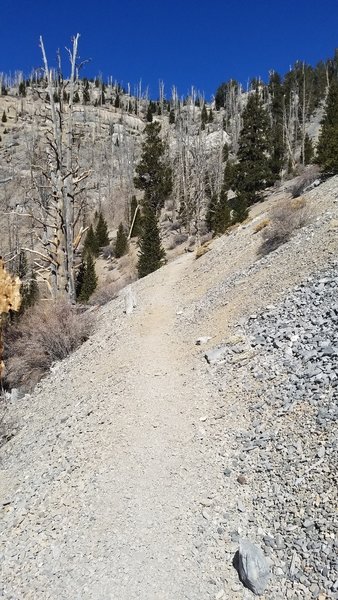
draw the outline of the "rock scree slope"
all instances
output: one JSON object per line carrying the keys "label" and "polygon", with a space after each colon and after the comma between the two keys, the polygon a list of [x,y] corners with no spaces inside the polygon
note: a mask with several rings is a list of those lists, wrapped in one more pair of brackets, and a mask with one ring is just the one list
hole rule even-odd
{"label": "rock scree slope", "polygon": [[[98,311],[97,331],[74,355],[56,365],[30,396],[11,401],[10,414],[17,434],[2,448],[0,471],[1,534],[0,541],[1,570],[0,597],[5,599],[158,600],[201,600],[214,599],[249,600],[254,595],[240,583],[232,562],[242,537],[260,546],[271,563],[271,576],[264,597],[279,600],[298,598],[337,598],[338,587],[334,551],[334,488],[331,481],[336,459],[332,415],[337,391],[335,370],[328,367],[328,349],[335,357],[337,258],[338,178],[333,178],[306,195],[314,214],[312,223],[295,234],[292,240],[265,258],[256,258],[260,240],[253,228],[269,209],[269,201],[254,208],[251,221],[211,244],[211,251],[196,261],[189,253],[132,286],[138,305],[130,316],[125,314],[123,296]],[[215,348],[222,348],[214,364],[208,364],[204,357]],[[318,453],[320,462],[308,477],[308,467]],[[297,374],[310,369],[305,388]],[[325,292],[329,290],[329,315],[325,311]],[[304,327],[310,312],[313,316],[312,328]],[[207,339],[204,347],[194,344],[201,336]],[[290,325],[281,323],[284,310]],[[300,483],[293,479],[298,469]]]}

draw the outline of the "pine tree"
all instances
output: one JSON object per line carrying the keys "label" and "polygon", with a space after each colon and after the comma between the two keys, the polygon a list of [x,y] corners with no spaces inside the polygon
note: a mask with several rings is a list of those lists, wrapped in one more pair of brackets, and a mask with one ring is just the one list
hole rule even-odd
{"label": "pine tree", "polygon": [[216,211],[217,213],[218,198],[217,194],[213,194],[211,197],[206,215],[206,224],[209,232],[210,231],[214,231],[215,229]]}
{"label": "pine tree", "polygon": [[145,129],[146,138],[142,146],[141,162],[136,166],[136,171],[137,175],[134,180],[135,187],[145,191],[144,204],[151,204],[156,211],[163,207],[165,200],[171,192],[172,188],[172,171],[165,161],[165,153],[166,149],[164,143],[160,137],[161,126],[160,123],[155,122],[147,125]]}
{"label": "pine tree", "polygon": [[142,231],[142,220],[140,210],[140,208],[138,208],[137,200],[135,195],[132,196],[130,211],[131,217],[130,226],[131,228],[133,220],[134,218],[136,209],[138,210],[137,211],[133,226],[131,233],[131,237],[139,237]]}
{"label": "pine tree", "polygon": [[77,283],[76,287],[78,292],[77,302],[87,302],[97,286],[97,278],[95,270],[95,264],[94,259],[91,253],[87,252],[84,260],[80,268],[78,275]]}
{"label": "pine tree", "polygon": [[301,154],[301,163],[302,161],[304,165],[307,165],[311,163],[314,155],[314,150],[313,146],[312,141],[308,134],[306,132],[304,140],[304,159],[303,161],[303,156]]}
{"label": "pine tree", "polygon": [[232,206],[233,210],[232,215],[232,223],[234,224],[239,222],[240,223],[244,221],[248,216],[248,209],[247,204],[244,198],[240,195],[239,194],[232,202]]}
{"label": "pine tree", "polygon": [[3,112],[2,119],[1,119],[3,123],[7,122],[7,118],[5,110]]}
{"label": "pine tree", "polygon": [[334,78],[331,82],[328,95],[326,109],[326,113],[322,121],[322,127],[317,147],[317,157],[316,161],[320,166],[325,175],[333,175],[338,173],[338,79]]}
{"label": "pine tree", "polygon": [[22,298],[20,308],[18,312],[19,318],[24,313],[26,309],[34,305],[37,301],[39,297],[39,290],[35,274],[32,270],[29,278],[28,274],[29,272],[27,258],[25,252],[21,250],[19,256],[18,265],[16,270],[19,278],[21,282],[20,290],[21,298]]}
{"label": "pine tree", "polygon": [[223,146],[222,151],[222,160],[223,162],[227,162],[229,157],[229,147],[227,143],[226,142]]}
{"label": "pine tree", "polygon": [[115,98],[114,105],[115,108],[120,108],[120,97],[118,93]]}
{"label": "pine tree", "polygon": [[280,177],[279,176],[284,164],[285,156],[285,146],[283,133],[284,93],[280,75],[276,72],[272,72],[270,76],[269,86],[268,87],[271,98],[271,111],[272,115],[271,138],[271,150],[270,167],[272,174],[271,182],[273,182]]}
{"label": "pine tree", "polygon": [[175,112],[172,108],[172,110],[170,110],[169,117],[169,124],[174,124],[175,122]]}
{"label": "pine tree", "polygon": [[109,243],[108,228],[107,223],[103,216],[101,212],[100,212],[98,216],[98,219],[95,231],[95,235],[96,241],[98,245],[100,248],[109,245]]}
{"label": "pine tree", "polygon": [[208,118],[208,122],[211,123],[214,121],[213,113],[212,109],[210,109]]}
{"label": "pine tree", "polygon": [[122,223],[121,222],[118,228],[116,240],[115,245],[115,257],[118,258],[122,257],[127,252],[128,246],[128,242],[126,234]]}
{"label": "pine tree", "polygon": [[141,278],[147,275],[161,267],[166,256],[161,244],[159,228],[156,213],[152,206],[147,205],[144,209],[144,213],[142,221],[143,227],[142,235],[139,239],[139,248],[140,250],[138,264],[138,276]]}
{"label": "pine tree", "polygon": [[138,268],[139,276],[142,277],[157,269],[162,265],[165,254],[161,245],[160,234],[157,217],[158,212],[164,205],[165,200],[171,192],[172,188],[172,171],[165,161],[165,146],[160,137],[161,125],[155,122],[147,125],[145,129],[146,135],[145,141],[143,142],[141,160],[136,169],[137,175],[134,180],[135,186],[140,189],[144,190],[143,206],[142,229],[139,239],[140,254],[139,255]]}
{"label": "pine tree", "polygon": [[90,101],[89,83],[88,80],[86,80],[83,91],[83,102],[85,105],[89,103]]}
{"label": "pine tree", "polygon": [[147,122],[151,123],[153,120],[153,113],[151,103],[149,103],[147,111],[146,118]]}
{"label": "pine tree", "polygon": [[74,103],[78,103],[80,102],[80,98],[78,92],[79,91],[75,91],[74,95],[73,100]]}
{"label": "pine tree", "polygon": [[201,113],[201,129],[203,130],[205,129],[205,125],[208,121],[208,115],[207,111],[206,106],[204,103],[203,106]]}
{"label": "pine tree", "polygon": [[84,255],[88,253],[92,254],[94,256],[98,256],[99,252],[99,246],[94,230],[93,225],[90,225],[89,229],[88,229],[86,237],[84,243],[83,253]]}
{"label": "pine tree", "polygon": [[18,88],[19,96],[24,97],[26,97],[26,85],[24,81],[21,81],[19,85],[19,90]]}
{"label": "pine tree", "polygon": [[271,178],[268,153],[270,149],[270,131],[268,117],[257,92],[250,95],[247,105],[243,113],[243,127],[240,133],[239,143],[238,158],[239,163],[236,167],[236,172],[234,185],[237,196],[240,196],[244,203],[248,206],[262,199],[261,192],[267,185]]}
{"label": "pine tree", "polygon": [[228,202],[227,192],[223,188],[220,193],[217,205],[216,210],[214,225],[214,230],[215,234],[223,234],[228,228],[231,224],[231,211]]}

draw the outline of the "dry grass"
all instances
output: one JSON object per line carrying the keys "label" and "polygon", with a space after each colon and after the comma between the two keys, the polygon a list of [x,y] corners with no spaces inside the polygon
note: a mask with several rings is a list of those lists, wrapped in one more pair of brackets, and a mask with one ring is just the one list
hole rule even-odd
{"label": "dry grass", "polygon": [[264,219],[254,227],[254,234],[258,233],[261,231],[270,224],[270,219],[266,218]]}
{"label": "dry grass", "polygon": [[205,244],[198,247],[195,254],[195,258],[198,259],[200,258],[208,252],[210,251],[210,248],[208,243]]}
{"label": "dry grass", "polygon": [[8,326],[6,333],[6,371],[5,375],[7,384],[11,387],[18,387],[27,390],[31,390],[49,369],[54,362],[65,358],[83,343],[89,336],[92,330],[92,318],[78,306],[73,306],[66,302],[60,302],[41,303],[28,310],[17,324]]}
{"label": "dry grass", "polygon": [[297,198],[303,194],[308,188],[310,189],[313,183],[319,178],[320,174],[320,168],[316,165],[312,165],[306,169],[298,179],[296,183],[293,186],[291,190],[293,198]]}
{"label": "dry grass", "polygon": [[121,289],[122,289],[131,283],[136,280],[136,277],[130,276],[122,277],[116,281],[111,282],[100,285],[95,291],[90,298],[89,305],[102,306],[106,304],[117,297]]}
{"label": "dry grass", "polygon": [[303,197],[292,200],[285,200],[279,203],[271,210],[270,217],[270,223],[262,231],[262,236],[263,242],[258,253],[262,255],[267,254],[276,249],[281,245],[289,240],[294,232],[308,224],[311,219],[311,211],[309,205]]}

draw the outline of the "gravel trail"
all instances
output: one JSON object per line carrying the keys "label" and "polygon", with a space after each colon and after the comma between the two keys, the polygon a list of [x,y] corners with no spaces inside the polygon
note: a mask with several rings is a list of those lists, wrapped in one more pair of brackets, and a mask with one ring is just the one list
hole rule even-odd
{"label": "gravel trail", "polygon": [[[200,554],[194,543],[197,525],[196,514],[201,512],[205,488],[205,471],[213,475],[195,431],[204,401],[211,397],[212,392],[196,372],[192,380],[189,375],[194,363],[188,364],[184,342],[173,326],[179,298],[177,286],[189,256],[157,274],[150,305],[144,302],[141,289],[138,309],[113,331],[118,323],[103,321],[104,339],[99,333],[66,362],[58,364],[52,377],[41,383],[33,398],[25,397],[21,409],[26,425],[6,448],[6,466],[12,469],[19,480],[2,500],[5,505],[5,524],[1,550],[4,556],[2,571],[3,581],[2,598],[17,598],[145,599],[186,599],[208,598],[210,587]],[[48,430],[44,429],[47,410],[51,415]],[[20,448],[23,439],[27,448]],[[217,483],[210,481],[210,490]],[[118,305],[121,320],[122,306]]]}

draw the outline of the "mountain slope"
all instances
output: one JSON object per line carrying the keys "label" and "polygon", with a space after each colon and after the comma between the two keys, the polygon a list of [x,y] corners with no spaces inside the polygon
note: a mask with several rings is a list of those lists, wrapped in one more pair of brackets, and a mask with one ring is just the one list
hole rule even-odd
{"label": "mountain slope", "polygon": [[[294,286],[332,265],[337,256],[338,182],[337,176],[306,195],[313,211],[313,221],[277,251],[264,258],[256,258],[261,238],[254,232],[256,224],[268,214],[274,199],[253,207],[252,220],[212,243],[211,250],[196,262],[192,254],[185,255],[146,278],[132,285],[138,304],[132,315],[125,315],[123,297],[104,307],[98,315],[97,333],[72,356],[54,367],[52,372],[31,395],[11,404],[11,416],[20,430],[3,449],[1,481],[3,515],[1,544],[3,581],[0,595],[5,598],[157,599],[198,600],[211,598],[248,599],[252,594],[243,588],[231,563],[241,535],[247,535],[260,544],[269,531],[265,513],[274,512],[262,498],[257,509],[259,520],[251,519],[251,507],[257,494],[255,463],[246,458],[241,439],[257,416],[249,412],[259,399],[262,385],[258,377],[254,388],[247,387],[251,353],[236,347],[248,317],[268,304],[280,302]],[[272,551],[273,575],[267,597],[279,600],[299,597],[312,598],[311,579],[305,575],[305,583],[290,580],[288,564],[285,571],[277,554]],[[236,360],[208,365],[203,355],[221,342]],[[204,348],[194,345],[199,336],[212,336]],[[328,585],[322,591],[333,597]],[[264,429],[264,411],[260,418]]]}

